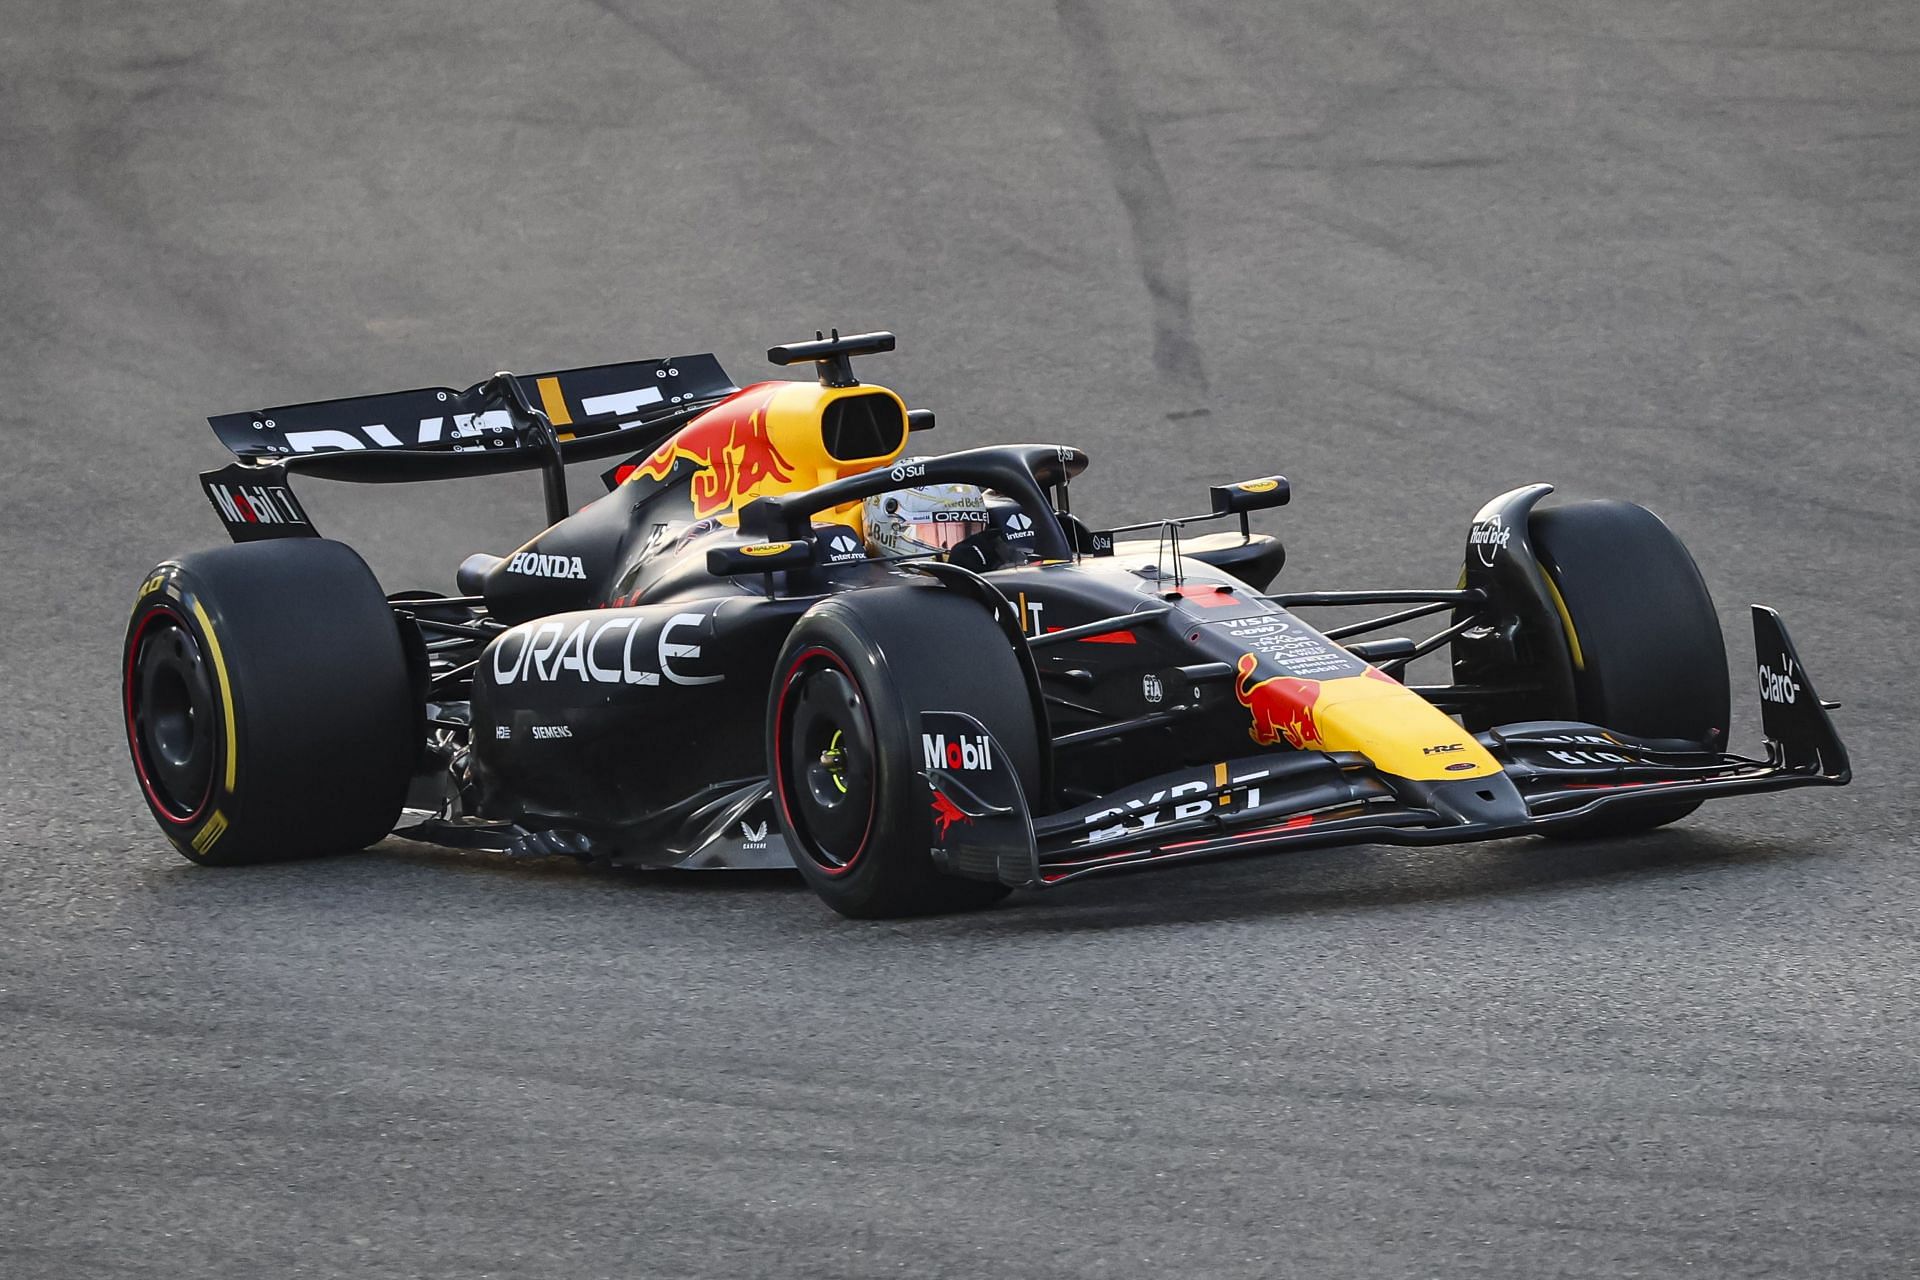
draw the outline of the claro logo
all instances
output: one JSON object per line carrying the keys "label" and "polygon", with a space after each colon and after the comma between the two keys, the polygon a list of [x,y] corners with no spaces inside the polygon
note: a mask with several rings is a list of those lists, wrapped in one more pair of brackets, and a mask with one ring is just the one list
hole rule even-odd
{"label": "claro logo", "polygon": [[[491,649],[491,674],[498,685],[576,680],[586,683],[658,686],[663,678],[674,685],[695,686],[722,682],[722,674],[689,674],[684,665],[702,659],[702,645],[678,637],[705,624],[708,615],[697,613],[674,614],[650,641],[639,618],[584,619],[571,625],[556,620],[509,631]],[[654,666],[640,665],[651,657]]]}
{"label": "claro logo", "polygon": [[1798,681],[1795,663],[1790,656],[1782,655],[1778,660],[1778,670],[1763,661],[1758,668],[1760,695],[1762,700],[1780,705],[1790,705],[1797,701],[1801,686]]}

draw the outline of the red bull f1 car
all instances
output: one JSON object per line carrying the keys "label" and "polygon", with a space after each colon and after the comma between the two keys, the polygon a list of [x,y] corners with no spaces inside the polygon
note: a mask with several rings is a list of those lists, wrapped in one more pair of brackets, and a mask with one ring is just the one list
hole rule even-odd
{"label": "red bull f1 car", "polygon": [[[234,864],[360,848],[386,837],[648,868],[794,867],[831,907],[855,917],[967,909],[1096,874],[1313,846],[1624,834],[1669,824],[1713,797],[1849,781],[1848,755],[1778,615],[1753,608],[1763,753],[1730,752],[1728,667],[1715,611],[1693,559],[1657,516],[1624,501],[1539,505],[1552,486],[1532,483],[1492,498],[1466,524],[1460,581],[1445,589],[1274,590],[1285,552],[1248,517],[1290,500],[1279,475],[1218,485],[1204,511],[1113,529],[1074,514],[1069,490],[1089,459],[1071,444],[1022,444],[916,456],[934,415],[854,376],[853,359],[894,348],[891,334],[833,335],[772,349],[776,365],[813,365],[818,377],[734,386],[712,355],[641,361],[218,416],[210,424],[239,460],[201,479],[234,544],[166,560],[143,580],[125,637],[123,709],[144,802],[176,849],[197,863]],[[456,591],[385,591],[355,551],[317,531],[290,484],[296,476],[379,483],[439,480],[516,470],[542,473],[548,525],[520,547],[460,564]],[[566,467],[612,459],[604,495],[574,510]],[[929,493],[918,540],[875,528]],[[1447,683],[1409,683],[1409,665],[1431,653],[1451,660]],[[1361,610],[1355,622],[1309,625],[1307,610]]]}

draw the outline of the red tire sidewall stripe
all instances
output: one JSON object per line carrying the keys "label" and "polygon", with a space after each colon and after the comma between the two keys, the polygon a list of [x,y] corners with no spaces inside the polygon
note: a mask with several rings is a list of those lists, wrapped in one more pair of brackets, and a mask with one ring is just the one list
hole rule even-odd
{"label": "red tire sidewall stripe", "polygon": [[185,817],[175,816],[160,797],[148,769],[140,743],[134,708],[133,673],[141,648],[141,643],[150,624],[163,615],[192,638],[193,633],[183,616],[169,604],[158,604],[143,614],[128,642],[123,680],[123,706],[129,746],[139,779],[152,810],[165,823],[182,828],[191,827],[202,819],[208,810],[213,795],[215,770],[210,771],[206,789],[193,811]]}

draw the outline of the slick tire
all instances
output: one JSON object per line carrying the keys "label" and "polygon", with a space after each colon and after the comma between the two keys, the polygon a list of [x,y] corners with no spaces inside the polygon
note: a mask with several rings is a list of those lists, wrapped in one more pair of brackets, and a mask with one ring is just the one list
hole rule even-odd
{"label": "slick tire", "polygon": [[398,819],[419,747],[417,709],[399,627],[373,574],[354,551],[335,541],[300,539],[241,544],[187,555],[157,565],[143,583],[128,625],[123,652],[123,710],[137,782],[150,811],[175,849],[197,864],[240,865],[360,849],[380,840]]}
{"label": "slick tire", "polygon": [[[1713,603],[1696,564],[1678,537],[1653,513],[1638,505],[1611,500],[1579,502],[1536,511],[1529,521],[1529,535],[1567,630],[1579,719],[1641,737],[1679,739],[1719,748],[1726,740],[1731,710],[1726,652]],[[1692,812],[1701,802],[1687,799],[1659,806],[1610,812],[1554,833],[1571,839],[1627,834],[1666,825]]]}
{"label": "slick tire", "polygon": [[[920,769],[919,712],[934,709],[968,712],[989,730],[1012,763],[1027,795],[1035,796],[1040,774],[1039,731],[1021,670],[1007,638],[979,604],[939,587],[906,586],[837,596],[814,606],[796,624],[775,667],[768,712],[768,749],[776,802],[796,863],[809,886],[834,910],[851,918],[888,918],[985,908],[1007,895],[1006,886],[942,875],[933,861],[934,814]],[[831,755],[838,771],[823,775],[821,761]]]}

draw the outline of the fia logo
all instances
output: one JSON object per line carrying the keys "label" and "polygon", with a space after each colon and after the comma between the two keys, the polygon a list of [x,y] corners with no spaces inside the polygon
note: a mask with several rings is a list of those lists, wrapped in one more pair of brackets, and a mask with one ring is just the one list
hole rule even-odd
{"label": "fia logo", "polygon": [[1142,678],[1142,693],[1146,703],[1158,705],[1162,702],[1164,695],[1163,685],[1158,675],[1153,673],[1145,673]]}
{"label": "fia logo", "polygon": [[765,849],[770,823],[764,820],[757,828],[748,822],[743,821],[739,826],[743,840],[743,847],[749,849]]}

